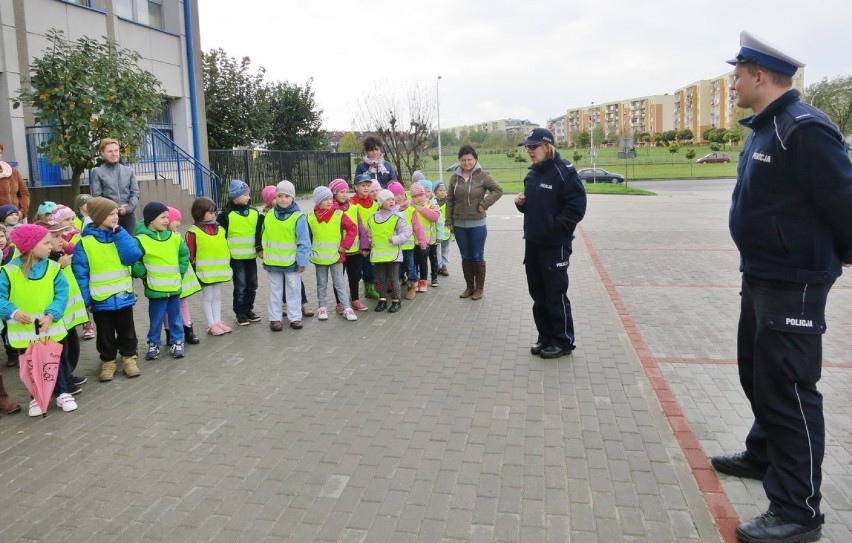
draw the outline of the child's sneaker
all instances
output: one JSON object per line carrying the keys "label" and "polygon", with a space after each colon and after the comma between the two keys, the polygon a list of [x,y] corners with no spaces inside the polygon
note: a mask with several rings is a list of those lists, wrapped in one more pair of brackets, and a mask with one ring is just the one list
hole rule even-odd
{"label": "child's sneaker", "polygon": [[219,327],[224,333],[228,333],[232,332],[232,328],[222,321],[218,322]]}
{"label": "child's sneaker", "polygon": [[400,311],[401,307],[401,303],[399,299],[394,299],[391,304],[388,310],[389,313],[394,313]]}
{"label": "child's sneaker", "polygon": [[359,300],[354,300],[351,305],[354,310],[359,311],[366,311],[369,309],[368,308],[364,303]]}
{"label": "child's sneaker", "polygon": [[354,311],[350,308],[346,308],[343,313],[347,321],[357,321],[357,317]]}
{"label": "child's sneaker", "polygon": [[419,280],[417,283],[416,291],[424,293],[427,292],[427,281],[425,280]]}
{"label": "child's sneaker", "polygon": [[236,317],[236,321],[239,326],[247,326],[251,323],[250,322],[249,318],[246,316],[239,315]]}
{"label": "child's sneaker", "polygon": [[225,331],[221,329],[218,322],[214,322],[208,326],[207,333],[214,336],[220,336],[225,334]]}
{"label": "child's sneaker", "polygon": [[57,407],[62,408],[63,412],[70,412],[76,410],[78,406],[74,398],[71,394],[66,393],[62,393],[57,397],[56,402]]}
{"label": "child's sneaker", "polygon": [[42,416],[43,412],[41,408],[35,399],[30,400],[28,413],[30,417],[35,417]]}
{"label": "child's sneaker", "polygon": [[328,320],[328,313],[327,308],[321,306],[318,310],[317,315],[317,319],[320,320]]}
{"label": "child's sneaker", "polygon": [[249,311],[246,316],[250,322],[259,322],[262,320],[260,316],[256,314],[252,311]]}
{"label": "child's sneaker", "polygon": [[170,348],[170,352],[173,358],[182,358],[185,356],[184,351],[184,344],[181,342],[173,344]]}
{"label": "child's sneaker", "polygon": [[438,287],[439,285],[437,277],[436,277],[432,279],[431,284],[432,287]]}
{"label": "child's sneaker", "polygon": [[83,336],[82,336],[84,340],[90,340],[95,338],[95,330],[93,324],[90,322],[83,324]]}
{"label": "child's sneaker", "polygon": [[307,317],[311,317],[314,316],[314,310],[310,304],[306,303],[302,304],[302,312],[303,316]]}
{"label": "child's sneaker", "polygon": [[343,315],[344,313],[344,304],[342,303],[337,303],[336,306],[336,313],[339,315]]}
{"label": "child's sneaker", "polygon": [[149,342],[145,358],[147,360],[154,360],[158,358],[160,351],[160,346]]}

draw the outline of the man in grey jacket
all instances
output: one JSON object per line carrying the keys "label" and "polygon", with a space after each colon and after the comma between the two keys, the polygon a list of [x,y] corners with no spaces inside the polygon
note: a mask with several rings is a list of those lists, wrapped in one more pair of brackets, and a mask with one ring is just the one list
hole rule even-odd
{"label": "man in grey jacket", "polygon": [[113,201],[118,205],[119,223],[131,236],[135,235],[135,227],[136,223],[135,212],[139,199],[139,188],[133,169],[119,162],[120,156],[119,143],[116,139],[107,138],[100,141],[99,152],[106,163],[93,169],[91,175],[91,192],[94,197],[103,197]]}

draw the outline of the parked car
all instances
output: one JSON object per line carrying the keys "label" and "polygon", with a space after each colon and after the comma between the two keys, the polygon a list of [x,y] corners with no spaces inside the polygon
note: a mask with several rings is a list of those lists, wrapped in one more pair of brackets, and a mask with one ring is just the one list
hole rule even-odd
{"label": "parked car", "polygon": [[696,160],[697,163],[730,163],[730,158],[727,153],[719,152],[714,152],[706,155]]}
{"label": "parked car", "polygon": [[577,171],[578,175],[581,181],[594,183],[598,182],[617,183],[623,183],[625,179],[621,174],[612,173],[600,168],[586,168]]}

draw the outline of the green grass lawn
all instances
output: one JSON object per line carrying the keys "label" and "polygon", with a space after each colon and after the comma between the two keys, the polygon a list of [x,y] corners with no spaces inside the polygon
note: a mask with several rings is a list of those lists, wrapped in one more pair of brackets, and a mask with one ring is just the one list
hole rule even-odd
{"label": "green grass lawn", "polygon": [[[617,159],[618,148],[600,148],[594,166],[624,175],[628,181],[647,179],[716,178],[736,177],[736,162],[741,147],[728,148],[724,150],[731,158],[732,162],[727,164],[696,164],[694,160],[710,152],[709,146],[698,145],[691,147],[695,152],[695,158],[688,160],[683,156],[690,147],[681,147],[679,153],[672,155],[667,148],[650,147],[638,148],[636,159]],[[508,192],[517,192],[520,188],[530,163],[517,162],[504,152],[496,152],[482,149],[478,151],[480,165],[491,173],[494,178]],[[437,161],[427,157],[423,169],[429,179],[438,179]],[[582,156],[574,165],[579,169],[591,167],[592,163],[587,149],[579,150]],[[456,155],[455,150],[450,154],[444,154],[442,158],[445,169],[456,162]],[[559,150],[562,157],[574,162],[574,149]],[[588,192],[602,192],[609,189],[598,189],[593,185],[588,185]],[[449,179],[450,173],[444,173],[444,181]],[[526,158],[526,152],[519,149],[521,155]],[[451,150],[445,147],[445,153]]]}

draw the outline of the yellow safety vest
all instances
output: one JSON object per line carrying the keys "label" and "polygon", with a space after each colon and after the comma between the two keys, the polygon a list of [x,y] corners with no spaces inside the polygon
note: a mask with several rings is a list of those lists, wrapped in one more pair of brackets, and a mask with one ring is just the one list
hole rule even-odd
{"label": "yellow safety vest", "polygon": [[[28,279],[21,268],[16,265],[6,265],[5,270],[9,278],[10,288],[9,299],[17,308],[30,316],[34,320],[43,315],[46,309],[54,299],[54,281],[61,272],[61,267],[57,262],[49,261],[45,273],[40,279]],[[11,347],[19,349],[26,349],[31,342],[35,341],[41,336],[59,342],[68,334],[62,318],[52,323],[46,334],[40,336],[36,334],[35,323],[22,324],[10,317],[6,322],[9,343]]]}
{"label": "yellow safety vest", "polygon": [[200,291],[201,291],[201,286],[195,273],[191,265],[189,266],[182,279],[180,299],[182,299]]}
{"label": "yellow safety vest", "polygon": [[81,243],[88,259],[89,265],[89,289],[92,299],[96,301],[103,301],[118,293],[125,292],[132,293],[133,289],[130,265],[126,266],[121,263],[117,247],[113,242],[102,243],[94,235],[89,235],[82,238]]}
{"label": "yellow safety vest", "polygon": [[64,322],[66,329],[71,330],[75,325],[83,324],[89,321],[84,300],[82,296],[80,288],[72,271],[70,264],[61,270],[69,285],[68,302],[63,317]]}
{"label": "yellow safety vest", "polygon": [[366,226],[370,217],[380,209],[378,205],[374,200],[372,206],[368,207],[364,207],[360,205],[352,204],[358,208],[358,213],[361,219],[361,224]]}
{"label": "yellow safety vest", "polygon": [[145,284],[153,291],[167,293],[176,293],[180,290],[182,280],[179,268],[179,255],[181,240],[177,234],[172,233],[167,239],[155,239],[146,234],[140,234],[136,236],[144,252],[142,262],[146,269]]}
{"label": "yellow safety vest", "polygon": [[410,250],[414,248],[417,243],[416,238],[414,231],[414,227],[413,223],[415,210],[413,205],[409,204],[403,211],[405,215],[406,222],[411,230],[411,234],[408,241],[402,245],[402,250]]}
{"label": "yellow safety vest", "polygon": [[283,267],[292,266],[296,261],[297,252],[296,233],[296,224],[299,218],[304,215],[298,211],[293,213],[284,221],[278,220],[273,209],[265,215],[262,239],[262,247],[264,254],[264,264]]}
{"label": "yellow safety vest", "polygon": [[342,239],[342,235],[341,231],[343,212],[335,209],[330,220],[324,223],[317,220],[315,213],[311,213],[308,217],[308,222],[312,236],[310,263],[321,265],[331,265],[336,263],[340,260],[339,250]]}
{"label": "yellow safety vest", "polygon": [[74,229],[82,231],[83,227],[82,221],[78,216],[77,218],[76,214],[73,220],[73,225]]}
{"label": "yellow safety vest", "polygon": [[367,224],[370,232],[371,240],[371,246],[370,261],[374,263],[379,263],[394,262],[398,260],[401,254],[402,247],[393,245],[390,241],[394,234],[400,217],[394,214],[383,222],[378,222],[374,215],[370,217]]}
{"label": "yellow safety vest", "polygon": [[194,225],[187,230],[195,234],[196,251],[195,272],[201,284],[211,284],[230,281],[234,272],[230,266],[230,256],[224,231],[222,227],[217,227],[217,234],[211,235]]}
{"label": "yellow safety vest", "polygon": [[242,215],[232,210],[228,215],[228,222],[227,241],[231,258],[237,260],[245,260],[257,258],[257,252],[255,249],[255,237],[256,229],[259,218],[259,212],[255,209],[250,207],[248,216]]}
{"label": "yellow safety vest", "polygon": [[440,241],[449,240],[451,236],[451,232],[450,228],[446,223],[446,202],[442,203],[439,207],[441,215],[444,219],[444,227],[442,235],[439,240]]}
{"label": "yellow safety vest", "polygon": [[[352,246],[346,252],[346,254],[353,254],[359,252],[360,248],[360,233],[358,227],[359,222],[358,218],[359,216],[358,207],[351,203],[345,212],[342,213],[347,216],[356,226],[356,234]],[[360,223],[362,224],[366,224],[366,218]]]}

